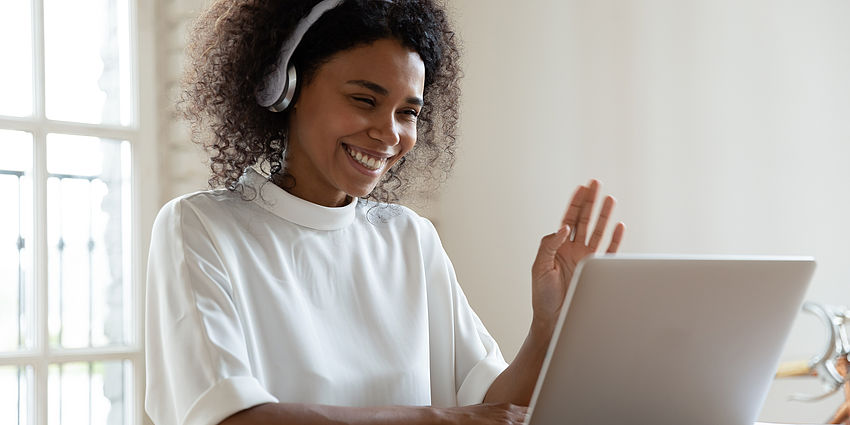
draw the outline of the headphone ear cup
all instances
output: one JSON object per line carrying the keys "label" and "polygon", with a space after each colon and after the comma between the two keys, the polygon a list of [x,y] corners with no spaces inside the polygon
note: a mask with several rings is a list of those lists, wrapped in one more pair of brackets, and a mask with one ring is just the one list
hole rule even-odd
{"label": "headphone ear cup", "polygon": [[273,70],[265,76],[262,84],[257,89],[255,96],[257,101],[260,106],[274,112],[280,112],[288,108],[294,101],[297,88],[297,74],[295,68],[290,62],[293,53],[306,32],[324,13],[340,5],[345,0],[321,0],[312,8],[307,16],[300,21],[293,31],[291,38],[285,41],[282,46]]}
{"label": "headphone ear cup", "polygon": [[296,68],[292,63],[287,66],[285,85],[281,96],[276,103],[269,107],[268,109],[274,112],[282,112],[291,106],[294,102],[298,89],[298,74]]}

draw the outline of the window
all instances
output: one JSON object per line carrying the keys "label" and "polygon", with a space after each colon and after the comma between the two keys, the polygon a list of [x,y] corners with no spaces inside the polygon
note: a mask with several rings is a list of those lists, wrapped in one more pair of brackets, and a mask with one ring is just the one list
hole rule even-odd
{"label": "window", "polygon": [[0,424],[33,425],[102,424],[141,424],[143,368],[141,309],[141,289],[140,198],[135,177],[138,165],[146,136],[141,129],[140,64],[137,3],[131,0],[7,0],[0,2],[0,172],[0,348]]}

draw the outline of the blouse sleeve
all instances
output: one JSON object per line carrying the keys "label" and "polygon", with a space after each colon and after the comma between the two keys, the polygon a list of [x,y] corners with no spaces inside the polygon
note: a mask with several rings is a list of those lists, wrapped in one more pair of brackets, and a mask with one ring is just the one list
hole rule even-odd
{"label": "blouse sleeve", "polygon": [[455,277],[454,270],[448,258],[445,258],[451,278],[455,308],[455,364],[458,384],[457,397],[459,406],[478,404],[482,402],[493,381],[508,367],[496,342],[468,303],[467,299]]}
{"label": "blouse sleeve", "polygon": [[150,248],[146,294],[146,410],[156,425],[205,425],[216,424],[237,412],[259,404],[277,401],[252,374],[240,319],[233,302],[227,274],[220,257],[199,216],[185,200],[177,199],[164,206],[155,221]]}
{"label": "blouse sleeve", "polygon": [[[453,266],[445,251],[433,226],[427,219],[423,219],[427,225],[426,231],[430,234],[432,259],[428,262],[429,308],[435,312],[429,319],[435,331],[452,335],[452,340],[445,343],[431,340],[437,349],[454,349],[449,357],[453,362],[456,403],[459,406],[478,404],[482,402],[491,384],[508,366],[503,357],[498,345],[471,307],[457,280]],[[445,317],[451,322],[435,326],[435,322],[440,324]],[[441,358],[439,354],[432,353],[432,357]],[[444,331],[435,329],[439,327],[445,327]],[[447,293],[448,297],[439,296]]]}

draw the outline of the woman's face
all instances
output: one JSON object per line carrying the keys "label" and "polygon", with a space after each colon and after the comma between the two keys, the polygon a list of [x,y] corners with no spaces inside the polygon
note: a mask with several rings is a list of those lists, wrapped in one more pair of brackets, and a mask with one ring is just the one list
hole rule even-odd
{"label": "woman's face", "polygon": [[319,67],[309,84],[302,87],[298,99],[290,116],[286,169],[295,179],[295,186],[290,193],[307,200],[324,206],[339,206],[344,204],[347,196],[362,197],[370,193],[387,170],[412,149],[416,141],[416,119],[422,107],[425,73],[423,62],[417,53],[390,39],[382,39],[368,45],[358,47],[335,54],[329,61]]}

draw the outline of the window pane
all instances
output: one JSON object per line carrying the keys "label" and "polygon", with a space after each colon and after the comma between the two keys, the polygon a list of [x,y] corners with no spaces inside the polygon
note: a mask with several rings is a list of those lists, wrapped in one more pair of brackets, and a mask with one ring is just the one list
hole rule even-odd
{"label": "window pane", "polygon": [[47,139],[48,185],[47,189],[48,219],[48,322],[51,344],[72,348],[128,344],[130,304],[127,300],[130,293],[130,249],[129,182],[130,160],[128,143],[91,137],[48,134]]}
{"label": "window pane", "polygon": [[54,364],[49,367],[48,388],[48,425],[121,425],[130,423],[128,410],[131,398],[131,386],[132,366],[129,361],[111,361],[105,362],[70,363]]}
{"label": "window pane", "polygon": [[[0,56],[4,65],[0,67],[0,115],[15,116],[28,116],[32,114],[32,66],[31,3],[27,0],[2,0],[0,4]],[[15,64],[9,67],[5,64]]]}
{"label": "window pane", "polygon": [[134,103],[131,74],[128,0],[44,0],[45,41],[46,112],[49,119],[99,124],[132,125]]}
{"label": "window pane", "polygon": [[31,390],[33,379],[33,372],[31,367],[5,366],[0,366],[0,423],[12,425],[28,425],[33,417],[31,410],[34,406]]}
{"label": "window pane", "polygon": [[0,199],[3,199],[3,206],[0,210],[0,324],[0,352],[33,347],[34,321],[32,267],[32,185],[31,174],[33,142],[31,134],[23,132],[0,130]]}

